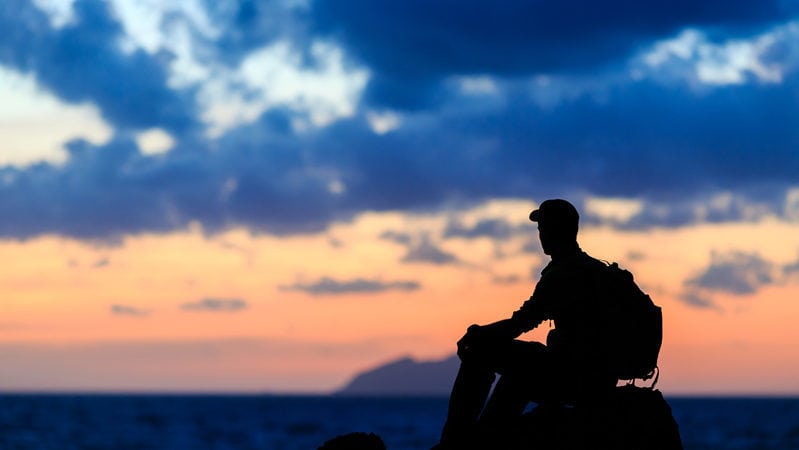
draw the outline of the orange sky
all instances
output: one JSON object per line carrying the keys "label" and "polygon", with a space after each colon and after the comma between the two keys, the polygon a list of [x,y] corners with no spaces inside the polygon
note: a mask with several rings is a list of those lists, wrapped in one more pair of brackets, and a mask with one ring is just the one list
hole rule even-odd
{"label": "orange sky", "polygon": [[[799,101],[799,12],[792,1],[743,2],[686,8],[655,2],[631,9],[627,2],[586,3],[592,14],[575,14],[569,3],[508,2],[502,9],[487,1],[454,10],[444,1],[396,12],[378,2],[286,1],[281,2],[107,1],[40,0],[5,2],[0,14],[0,237],[0,299],[0,390],[110,390],[330,392],[345,383],[353,374],[405,355],[427,360],[449,356],[467,325],[505,318],[528,297],[545,262],[527,213],[545,197],[566,197],[582,210],[581,246],[592,255],[628,267],[665,313],[660,385],[668,394],[799,393],[798,323],[799,259]],[[411,39],[398,39],[396,30],[412,30]],[[542,339],[546,326],[527,337]]]}
{"label": "orange sky", "polygon": [[[0,276],[0,290],[6,311],[0,323],[0,390],[128,389],[315,392],[334,390],[356,372],[406,354],[425,359],[442,357],[454,352],[454,343],[467,325],[504,318],[520,305],[533,289],[533,272],[542,265],[544,255],[520,251],[535,235],[534,224],[524,223],[532,202],[496,202],[471,210],[431,215],[367,214],[316,236],[280,238],[237,230],[207,237],[198,228],[170,234],[129,237],[116,245],[92,244],[51,236],[24,241],[0,241],[0,256],[7,262]],[[634,272],[638,281],[664,309],[665,326],[659,386],[668,393],[799,393],[799,378],[799,308],[794,303],[799,293],[798,281],[781,275],[779,267],[797,261],[799,225],[767,219],[756,223],[628,232],[585,226],[580,235],[581,246],[595,257],[617,261]],[[712,256],[732,252],[756,253],[774,264],[774,280],[750,295],[705,291],[715,306],[700,308],[681,301],[685,280],[695,277],[709,266]],[[456,219],[466,223],[498,216],[530,230],[505,241],[439,237],[448,220]],[[312,295],[292,287],[326,278],[341,280],[415,281],[420,289],[332,295]],[[404,248],[380,237],[387,229],[427,239],[458,258],[456,264],[403,263]],[[246,301],[246,308],[232,311],[186,310],[181,306],[208,298]],[[122,305],[140,314],[113,314],[111,305]],[[517,281],[497,285],[494,278],[515,276]],[[546,332],[546,324],[528,337],[539,338]],[[614,211],[612,202],[601,206],[609,215]]]}

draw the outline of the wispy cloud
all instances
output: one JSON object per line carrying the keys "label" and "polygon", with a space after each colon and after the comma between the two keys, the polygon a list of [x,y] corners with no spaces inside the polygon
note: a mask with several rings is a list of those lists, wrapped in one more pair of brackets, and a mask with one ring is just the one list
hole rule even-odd
{"label": "wispy cloud", "polygon": [[249,306],[246,301],[239,299],[207,298],[205,298],[198,301],[185,303],[181,305],[181,309],[185,311],[198,311],[221,312],[237,312],[245,309]]}
{"label": "wispy cloud", "polygon": [[109,257],[103,257],[93,262],[92,265],[93,268],[101,268],[109,266],[111,261]]}
{"label": "wispy cloud", "polygon": [[685,281],[685,286],[694,287],[711,291],[725,292],[740,295],[754,294],[759,288],[771,284],[775,281],[774,274],[774,264],[766,260],[756,253],[734,252],[726,254],[714,253],[709,266],[696,276]]}
{"label": "wispy cloud", "polygon": [[491,279],[494,284],[504,285],[515,284],[523,281],[523,278],[521,276],[514,274],[509,275],[496,275]]}
{"label": "wispy cloud", "polygon": [[128,305],[118,304],[113,304],[110,308],[112,314],[120,316],[141,317],[149,316],[150,312],[149,310],[136,307]]}
{"label": "wispy cloud", "polygon": [[429,237],[425,236],[419,242],[408,244],[408,251],[401,261],[405,263],[426,263],[438,265],[454,264],[459,262],[458,257],[454,254],[444,250],[431,241]]}
{"label": "wispy cloud", "polygon": [[338,280],[328,277],[323,277],[316,281],[307,283],[303,282],[282,286],[281,289],[287,291],[299,291],[316,296],[330,296],[348,294],[375,294],[390,291],[413,291],[418,290],[422,287],[419,282],[407,280],[395,281],[385,281],[377,279],[371,279],[359,278],[347,280]]}
{"label": "wispy cloud", "polygon": [[438,265],[453,264],[461,263],[459,258],[454,254],[443,249],[437,244],[433,240],[428,232],[421,232],[414,235],[410,233],[391,230],[386,230],[380,236],[381,239],[403,246],[406,250],[406,254],[401,258],[401,262],[406,263],[426,263]]}
{"label": "wispy cloud", "polygon": [[715,308],[719,307],[713,300],[714,294],[721,293],[733,294],[738,297],[744,297],[755,293],[763,287],[781,282],[778,267],[758,254],[737,251],[726,253],[711,253],[711,263],[705,268],[683,283],[684,290],[679,297],[689,305],[704,308]]}
{"label": "wispy cloud", "polygon": [[[498,241],[506,240],[512,237],[518,230],[506,220],[499,218],[486,218],[478,221],[471,226],[467,226],[457,221],[449,221],[443,233],[443,238],[461,238],[465,239],[488,238]],[[522,231],[528,232],[526,229]]]}
{"label": "wispy cloud", "polygon": [[380,238],[394,243],[407,246],[412,243],[412,236],[408,233],[399,232],[397,231],[388,230],[380,234]]}
{"label": "wispy cloud", "polygon": [[713,301],[711,297],[696,290],[688,290],[681,293],[679,297],[682,301],[691,306],[699,308],[716,309],[718,308]]}

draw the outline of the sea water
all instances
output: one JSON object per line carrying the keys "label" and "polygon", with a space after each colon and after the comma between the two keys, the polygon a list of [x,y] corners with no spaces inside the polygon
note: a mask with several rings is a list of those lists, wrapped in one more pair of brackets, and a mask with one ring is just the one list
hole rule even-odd
{"label": "sea water", "polygon": [[[426,449],[436,443],[446,412],[447,398],[360,398],[254,395],[176,395],[0,394],[0,449],[176,449],[265,449],[274,450],[313,449],[337,435],[355,431],[373,432],[381,436],[389,450]],[[668,398],[678,425],[687,450],[771,449],[799,449],[799,398]]]}

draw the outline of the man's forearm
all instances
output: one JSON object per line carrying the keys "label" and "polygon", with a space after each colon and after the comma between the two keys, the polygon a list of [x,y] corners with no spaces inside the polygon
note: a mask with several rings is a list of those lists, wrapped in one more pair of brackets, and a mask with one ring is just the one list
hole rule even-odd
{"label": "man's forearm", "polygon": [[522,334],[523,328],[518,321],[512,318],[509,318],[486,325],[480,327],[482,332],[484,332],[493,339],[502,340],[510,340],[515,338]]}

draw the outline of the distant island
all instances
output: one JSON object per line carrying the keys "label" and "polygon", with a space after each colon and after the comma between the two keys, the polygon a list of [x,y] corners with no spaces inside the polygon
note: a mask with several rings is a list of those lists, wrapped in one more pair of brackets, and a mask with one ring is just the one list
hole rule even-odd
{"label": "distant island", "polygon": [[424,361],[418,361],[410,357],[404,357],[362,372],[354,376],[352,380],[334,394],[341,396],[373,396],[377,395],[396,396],[448,396],[459,367],[459,360],[457,356],[453,355],[440,360]]}

